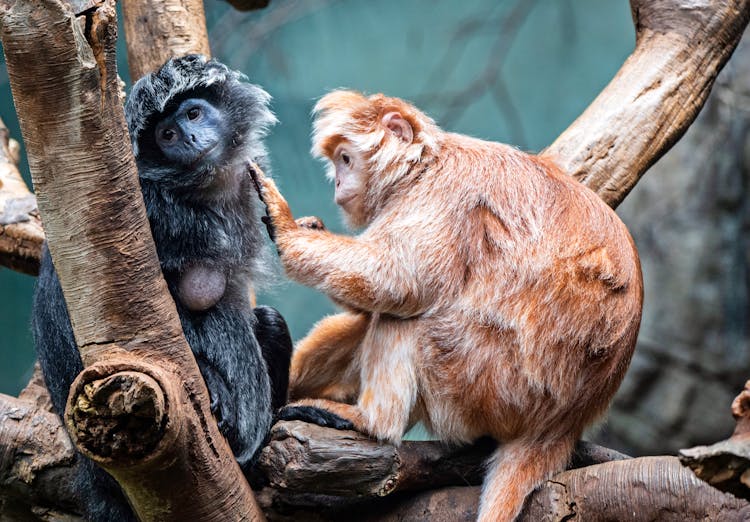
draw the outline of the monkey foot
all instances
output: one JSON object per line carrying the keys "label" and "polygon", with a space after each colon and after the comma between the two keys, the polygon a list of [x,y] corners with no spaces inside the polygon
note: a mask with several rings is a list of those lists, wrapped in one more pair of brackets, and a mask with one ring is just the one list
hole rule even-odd
{"label": "monkey foot", "polygon": [[354,430],[355,428],[353,423],[327,410],[312,406],[292,406],[283,407],[279,412],[278,416],[279,420],[298,420],[318,425],[324,427],[334,428],[340,430]]}

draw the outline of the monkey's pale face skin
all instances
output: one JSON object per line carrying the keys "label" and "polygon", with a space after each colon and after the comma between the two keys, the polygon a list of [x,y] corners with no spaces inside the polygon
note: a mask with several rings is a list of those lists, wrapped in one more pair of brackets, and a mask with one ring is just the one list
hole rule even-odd
{"label": "monkey's pale face skin", "polygon": [[335,169],[335,201],[346,213],[355,218],[363,213],[366,181],[366,175],[361,172],[364,164],[364,158],[349,145],[343,143],[337,147],[333,157],[333,162]]}

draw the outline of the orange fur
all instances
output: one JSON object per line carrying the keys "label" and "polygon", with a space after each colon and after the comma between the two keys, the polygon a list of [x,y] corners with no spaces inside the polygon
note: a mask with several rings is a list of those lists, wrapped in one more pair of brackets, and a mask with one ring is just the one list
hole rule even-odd
{"label": "orange fur", "polygon": [[[323,320],[301,343],[293,359],[292,395],[334,398],[358,390],[357,404],[343,404],[321,399],[304,402],[330,409],[374,437],[399,443],[404,430],[418,417],[445,441],[469,441],[488,434],[503,443],[490,462],[480,508],[480,521],[511,521],[518,515],[529,492],[565,465],[582,430],[604,412],[623,377],[634,348],[642,309],[642,284],[637,252],[625,227],[612,210],[591,191],[563,173],[550,161],[502,145],[442,131],[426,116],[402,100],[343,91],[329,94],[317,104],[313,152],[330,160],[343,143],[351,149],[364,180],[361,220],[368,226],[354,238],[296,226],[287,205],[271,180],[262,180],[263,195],[276,228],[276,239],[283,265],[291,277],[324,292],[354,312]],[[413,133],[394,133],[382,124],[383,115],[395,112],[412,127]]]}
{"label": "orange fur", "polygon": [[360,343],[365,333],[368,323],[367,314],[343,313],[325,318],[316,324],[314,330],[303,340],[296,345],[294,358],[290,368],[290,381],[296,384],[290,389],[289,401],[308,397],[326,398],[340,402],[355,402],[359,392],[359,372],[354,360]]}

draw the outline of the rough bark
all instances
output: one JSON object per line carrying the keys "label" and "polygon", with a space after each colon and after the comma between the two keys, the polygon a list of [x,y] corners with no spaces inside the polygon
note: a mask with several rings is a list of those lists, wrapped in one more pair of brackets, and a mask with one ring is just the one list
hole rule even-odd
{"label": "rough bark", "polygon": [[[557,474],[532,495],[521,520],[622,520],[746,520],[750,515],[750,503],[721,492],[698,479],[673,457],[652,457],[606,461],[611,458],[621,459],[621,455],[610,455],[594,445],[579,446],[579,453],[590,453],[577,464],[599,463]],[[403,458],[399,466],[409,468],[403,475],[430,477],[429,470],[433,465],[438,477],[435,484],[453,485],[415,494],[413,490],[428,486],[418,482],[382,497],[373,485],[382,481],[382,475],[370,480],[371,486],[360,487],[356,493],[342,487],[341,480],[323,471],[316,481],[311,479],[292,487],[264,488],[257,496],[269,520],[345,521],[470,521],[475,519],[480,487],[456,486],[475,483],[481,478],[477,464],[489,449],[488,445],[457,452],[431,443],[411,443],[399,449],[380,450],[395,455],[415,454],[417,458]],[[70,485],[72,448],[58,418],[44,411],[42,398],[23,400],[0,396],[0,411],[4,412],[0,430],[0,503],[4,514],[9,515],[8,506],[14,506],[18,513],[32,513],[32,519],[42,518],[40,514],[53,513],[65,520],[75,520],[77,500]],[[373,451],[374,442],[354,432],[341,432],[297,422],[285,422],[277,426],[274,441],[292,436],[310,447],[300,450],[318,454],[305,457],[306,461],[323,458],[328,450],[332,452],[325,463],[331,467],[348,468],[348,474],[363,477],[373,470],[382,469],[379,453]],[[269,478],[295,472],[283,468],[299,465],[282,455],[269,459],[263,458],[274,463],[271,472],[264,463]],[[457,473],[449,479],[452,459],[475,475]],[[282,453],[284,449],[271,443],[270,451]],[[41,433],[45,437],[35,441],[33,433]],[[337,449],[339,441],[346,446]]]}
{"label": "rough bark", "polygon": [[679,455],[681,463],[688,467],[700,478],[718,489],[731,493],[736,496],[750,500],[750,381],[748,381],[744,389],[735,399],[732,404],[732,413],[737,423],[733,435],[728,439],[709,446],[702,446],[681,450]]}
{"label": "rough bark", "polygon": [[563,169],[596,192],[612,207],[616,207],[632,189],[644,173],[681,137],[700,111],[718,74],[736,47],[750,18],[750,3],[746,0],[630,0],[636,32],[636,47],[615,77],[583,113],[544,153],[556,160]]}
{"label": "rough bark", "polygon": [[72,485],[72,473],[75,460],[74,448],[57,415],[32,401],[0,395],[0,520],[31,520],[43,513],[56,513],[61,516],[65,514],[74,517],[77,511],[78,499]]}
{"label": "rough bark", "polygon": [[[277,423],[272,430],[270,442],[262,451],[258,466],[263,477],[272,488],[289,492],[302,492],[324,495],[381,497],[398,492],[423,490],[447,486],[477,485],[482,483],[485,461],[496,448],[496,442],[485,438],[470,446],[450,447],[436,441],[406,441],[399,447],[373,440],[358,432],[333,430],[297,421]],[[585,441],[579,441],[572,462],[573,468],[629,458],[622,454]]]}
{"label": "rough bark", "polygon": [[131,80],[135,81],[144,75],[158,68],[171,57],[195,53],[211,56],[206,26],[203,0],[123,0],[124,25],[128,50],[128,61]]}
{"label": "rough bark", "polygon": [[[82,397],[105,403],[110,410],[115,409],[119,390],[127,384],[135,393],[125,395],[131,410],[146,405],[140,428],[155,434],[148,447],[132,446],[113,456],[99,451],[112,441],[79,439],[78,447],[116,477],[142,520],[258,520],[261,516],[253,495],[211,415],[207,390],[181,329],[177,313],[162,276],[148,226],[121,104],[115,58],[116,24],[114,1],[102,0],[78,18],[69,4],[56,0],[33,2],[0,1],[0,30],[8,71],[50,250],[58,273],[85,368],[72,387],[65,419],[74,441],[79,433],[108,435],[106,417],[98,417],[101,429],[95,430],[91,417],[84,424],[80,415]],[[112,384],[87,395],[96,381]],[[122,381],[120,372],[132,372]]]}
{"label": "rough bark", "polygon": [[17,167],[19,150],[19,144],[10,138],[9,133],[4,123],[0,119],[0,265],[29,274],[36,275],[38,272],[41,247],[44,237],[35,197],[29,190],[23,180]]}
{"label": "rough bark", "polygon": [[[654,520],[665,521],[704,520],[741,521],[750,518],[750,503],[722,492],[697,479],[692,473],[681,466],[676,457],[644,457],[589,466],[561,473],[546,482],[532,494],[519,521],[634,521]],[[376,521],[472,521],[476,519],[480,488],[454,486],[415,494],[397,493],[384,498],[370,497],[339,497],[286,492],[268,488],[259,493],[259,500],[270,521],[310,520],[343,521],[351,520]]]}

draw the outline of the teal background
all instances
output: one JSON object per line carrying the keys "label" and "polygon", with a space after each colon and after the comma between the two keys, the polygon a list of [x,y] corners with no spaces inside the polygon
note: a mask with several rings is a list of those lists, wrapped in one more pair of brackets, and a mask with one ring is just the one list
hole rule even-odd
{"label": "teal background", "polygon": [[[537,151],[547,145],[579,115],[615,73],[634,46],[634,34],[627,0],[498,1],[494,0],[452,1],[406,0],[272,1],[268,9],[248,14],[237,13],[221,1],[205,2],[213,56],[244,72],[274,96],[273,108],[281,121],[268,140],[275,175],[296,216],[317,215],[334,231],[344,231],[322,165],[310,157],[310,112],[316,99],[331,89],[343,87],[407,98],[433,117],[443,128],[483,138],[511,143],[525,150]],[[16,394],[27,381],[34,358],[29,329],[29,319],[34,278],[0,268],[0,393]],[[324,295],[282,280],[259,294],[259,301],[277,307],[288,320],[295,340],[303,336],[317,319],[335,310]],[[21,138],[4,67],[0,67],[0,115],[15,138]],[[128,82],[124,50],[121,44],[121,75]],[[28,166],[24,159],[21,168],[28,181]]]}

